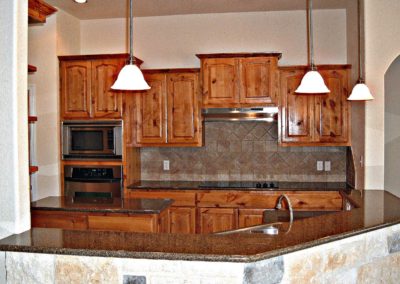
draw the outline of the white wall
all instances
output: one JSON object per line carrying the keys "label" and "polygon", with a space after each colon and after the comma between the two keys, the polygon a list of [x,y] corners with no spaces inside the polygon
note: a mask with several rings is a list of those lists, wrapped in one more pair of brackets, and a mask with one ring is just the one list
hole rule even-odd
{"label": "white wall", "polygon": [[366,166],[366,172],[365,185],[367,189],[384,189],[384,75],[390,65],[400,53],[400,15],[400,1],[396,0],[387,0],[383,1],[369,0],[365,0],[365,37],[366,59],[366,80],[374,96],[375,100],[366,104],[366,156],[365,160]]}
{"label": "white wall", "polygon": [[60,195],[60,165],[59,161],[60,157],[59,152],[60,137],[59,112],[59,78],[58,55],[73,54],[80,54],[80,23],[78,19],[60,10],[48,18],[45,24],[29,25],[29,63],[37,67],[37,72],[28,76],[29,84],[35,85],[36,89],[36,104],[38,120],[36,124],[37,130],[37,158],[39,169],[37,173],[37,191],[32,191],[32,199],[35,200],[53,195]]}
{"label": "white wall", "polygon": [[400,167],[400,92],[400,56],[393,63],[385,75],[385,145],[384,168],[385,166],[384,183],[384,188],[400,197],[400,177],[399,173]]}
{"label": "white wall", "polygon": [[[195,57],[196,53],[235,52],[259,52],[278,51],[284,54],[279,64],[286,65],[307,64],[306,23],[306,11],[280,11],[278,12],[263,12],[189,15],[134,18],[134,55],[145,61],[143,68],[150,68],[199,67],[199,60]],[[346,16],[346,10],[314,10],[315,20],[315,50],[317,63],[347,63]],[[107,19],[105,20],[86,20],[81,22],[81,54],[116,53],[127,51],[127,26],[126,19]]]}
{"label": "white wall", "polygon": [[27,0],[20,1],[0,1],[0,10],[3,14],[0,18],[0,96],[1,100],[0,107],[0,155],[1,159],[0,172],[0,189],[1,193],[0,204],[0,239],[8,235],[21,232],[30,228],[29,183],[28,152],[27,94]]}

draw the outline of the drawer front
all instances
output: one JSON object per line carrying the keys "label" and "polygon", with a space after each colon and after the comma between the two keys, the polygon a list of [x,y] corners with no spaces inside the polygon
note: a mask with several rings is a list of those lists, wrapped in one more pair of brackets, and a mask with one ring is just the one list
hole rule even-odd
{"label": "drawer front", "polygon": [[78,213],[78,214],[70,212],[63,213],[59,213],[52,211],[48,212],[44,211],[40,212],[36,212],[32,211],[31,214],[31,227],[52,228],[56,228],[76,230],[87,230],[87,216]]}
{"label": "drawer front", "polygon": [[127,217],[119,216],[120,217],[112,216],[88,216],[88,228],[92,230],[106,230],[119,231],[134,232],[153,233],[157,233],[157,215],[142,215],[131,217],[125,216]]}

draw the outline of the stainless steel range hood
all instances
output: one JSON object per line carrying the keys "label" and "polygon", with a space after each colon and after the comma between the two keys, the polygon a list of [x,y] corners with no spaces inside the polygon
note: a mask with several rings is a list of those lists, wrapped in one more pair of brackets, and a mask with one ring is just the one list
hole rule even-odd
{"label": "stainless steel range hood", "polygon": [[274,106],[268,106],[264,107],[239,108],[213,108],[203,109],[203,117],[206,122],[231,121],[257,121],[272,122],[277,120],[278,107]]}

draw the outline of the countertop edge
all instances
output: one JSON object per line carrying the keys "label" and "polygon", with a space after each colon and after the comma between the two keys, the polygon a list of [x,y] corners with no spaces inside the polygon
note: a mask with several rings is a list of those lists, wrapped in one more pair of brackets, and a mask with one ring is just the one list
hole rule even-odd
{"label": "countertop edge", "polygon": [[121,250],[95,250],[85,249],[63,248],[37,247],[22,245],[16,245],[0,244],[0,251],[19,252],[49,254],[72,255],[106,257],[121,258],[144,259],[172,260],[191,261],[227,262],[244,263],[250,263],[269,259],[302,250],[336,241],[381,229],[399,224],[400,224],[400,220],[361,229],[355,230],[340,234],[322,238],[296,245],[267,252],[247,256],[239,255],[214,255],[200,254],[157,252],[137,252]]}

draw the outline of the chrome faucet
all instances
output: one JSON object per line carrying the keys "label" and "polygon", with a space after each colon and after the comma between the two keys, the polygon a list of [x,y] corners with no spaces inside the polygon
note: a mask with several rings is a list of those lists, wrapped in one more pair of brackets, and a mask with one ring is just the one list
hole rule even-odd
{"label": "chrome faucet", "polygon": [[275,209],[279,210],[282,209],[282,200],[285,199],[286,199],[288,206],[290,217],[290,223],[294,222],[293,221],[293,208],[291,202],[289,198],[286,194],[281,194],[283,195],[279,196],[277,204],[275,208]]}

